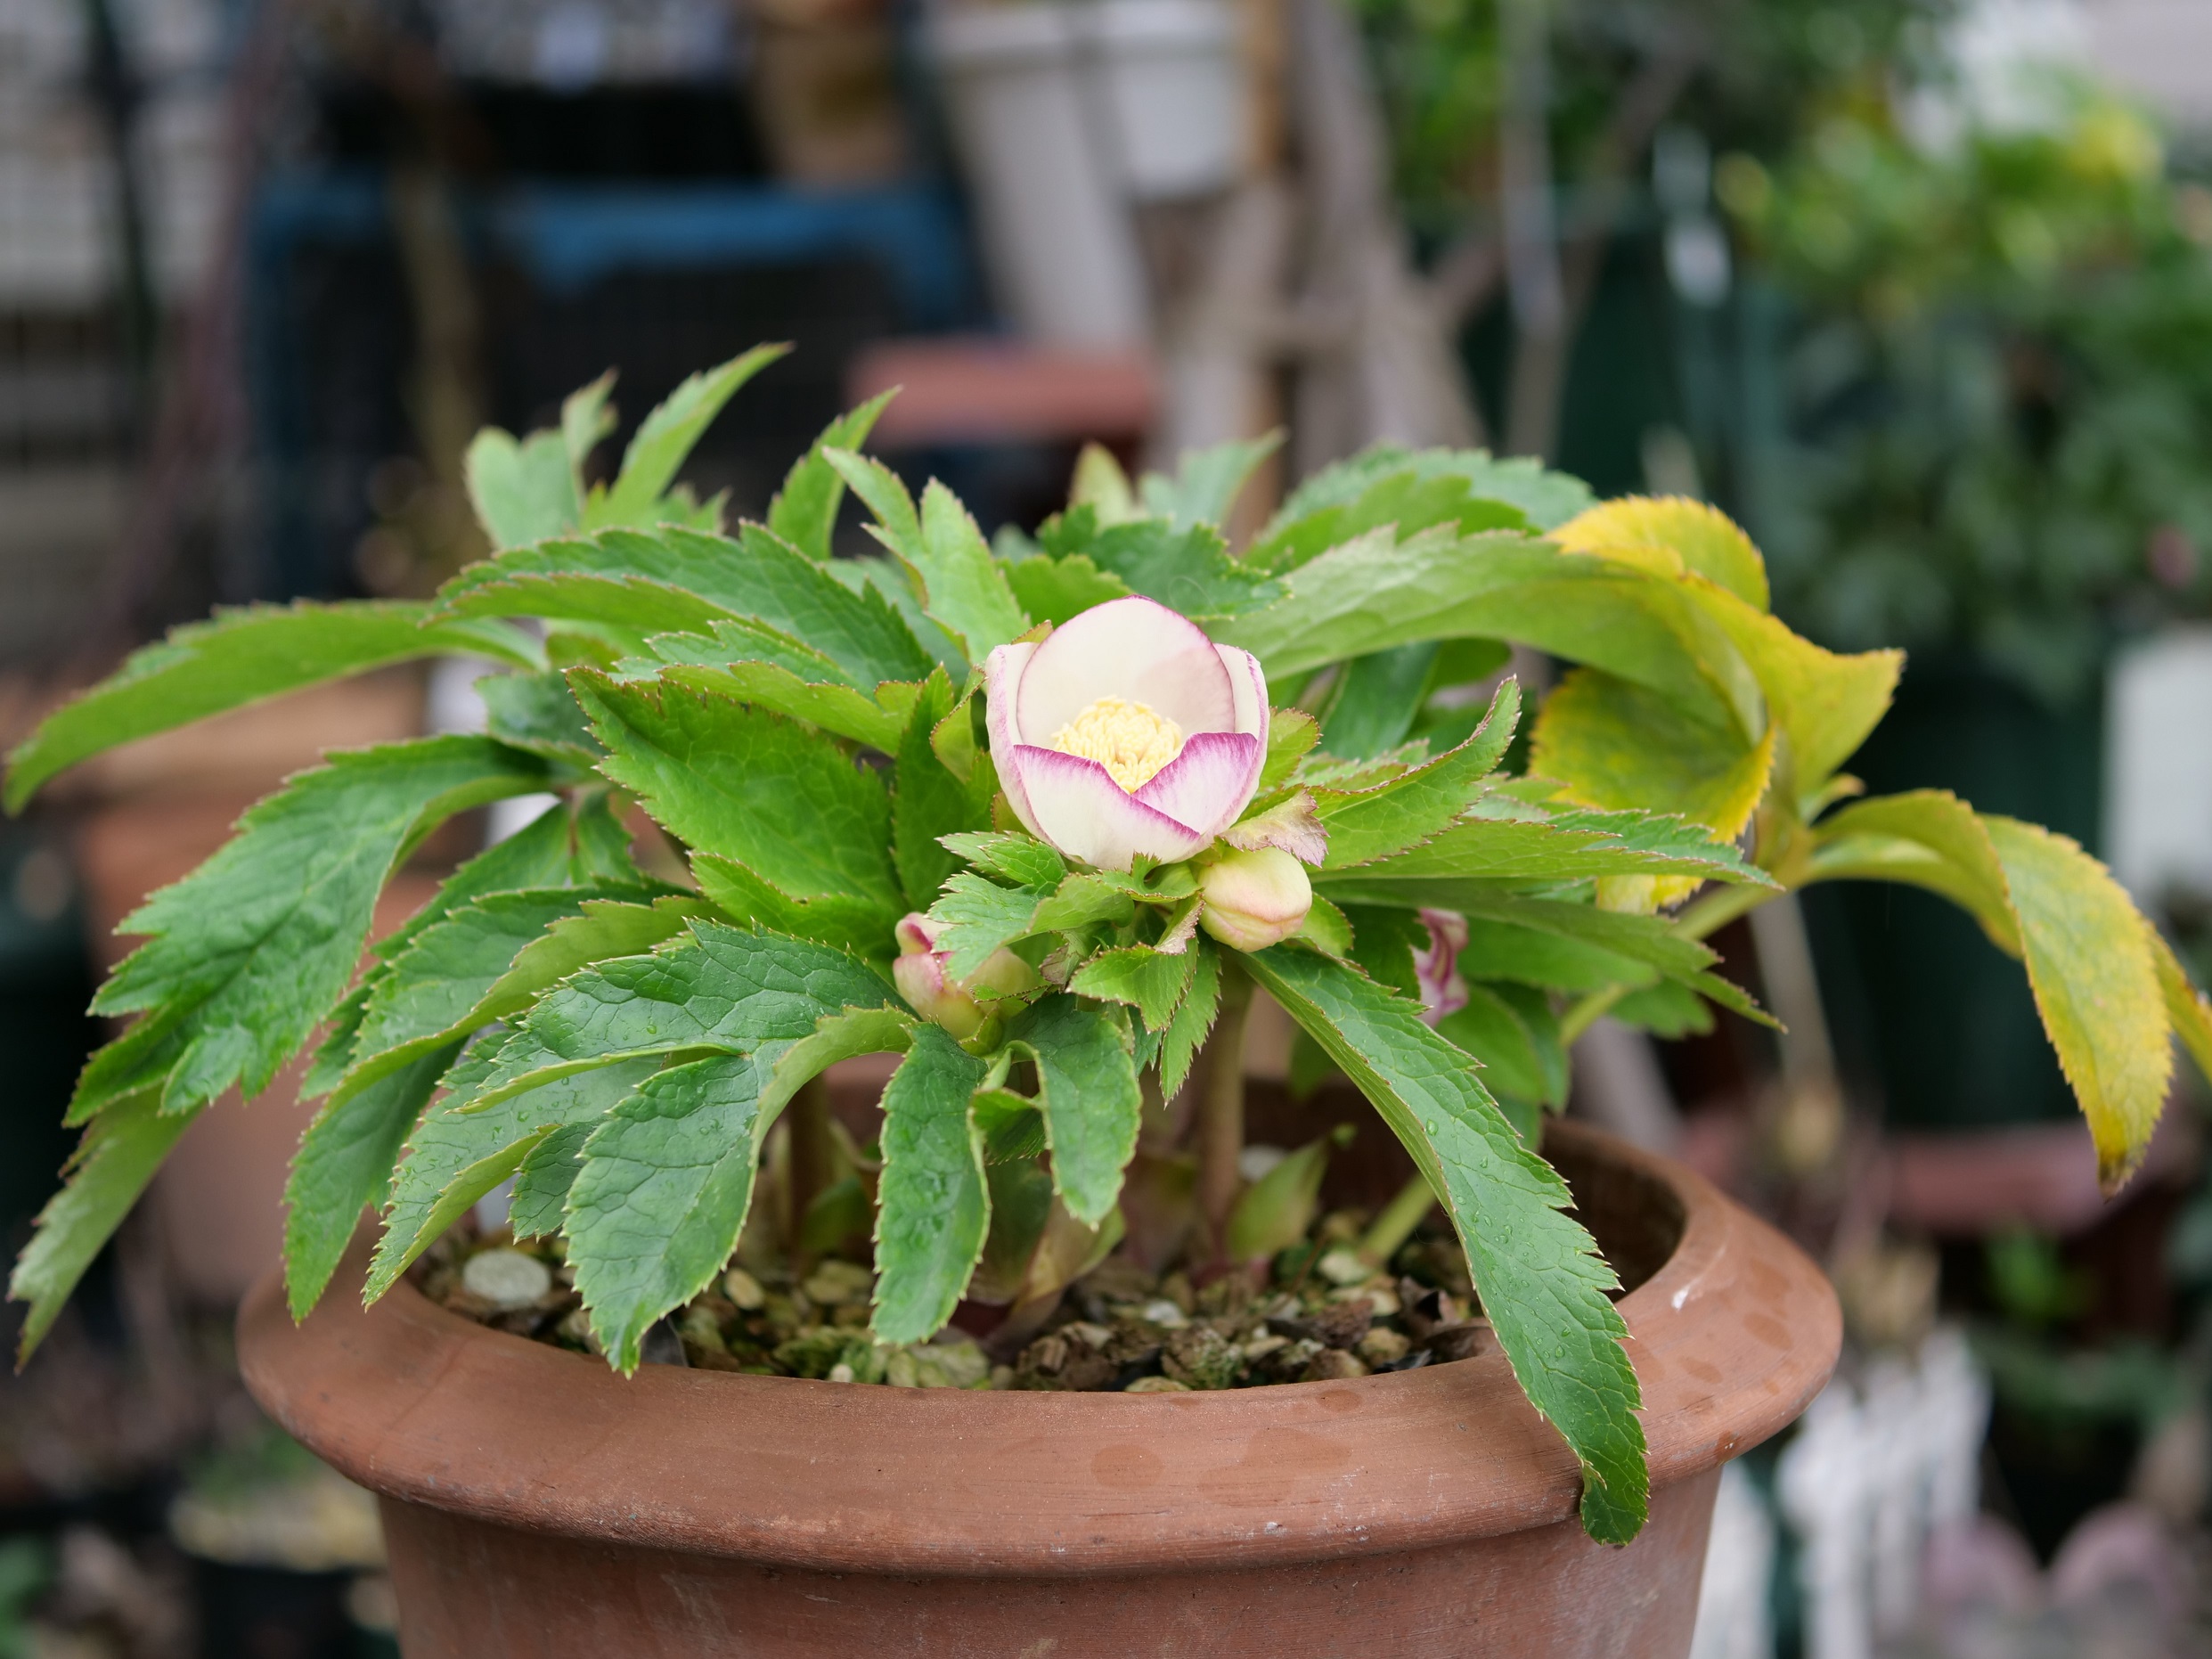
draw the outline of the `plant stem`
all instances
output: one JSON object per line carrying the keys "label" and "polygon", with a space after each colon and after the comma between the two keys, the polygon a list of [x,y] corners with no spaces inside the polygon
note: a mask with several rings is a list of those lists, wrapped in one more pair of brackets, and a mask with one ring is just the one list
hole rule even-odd
{"label": "plant stem", "polygon": [[799,1261],[807,1212],[814,1200],[830,1183],[836,1165],[836,1147],[831,1131],[828,1089],[825,1080],[818,1076],[801,1087],[784,1112],[789,1140],[788,1214],[787,1220],[787,1249],[794,1264]]}
{"label": "plant stem", "polygon": [[1225,1249],[1227,1222],[1241,1183],[1239,1163],[1245,1140],[1245,1086],[1243,1053],[1252,994],[1252,984],[1224,954],[1220,1012],[1207,1047],[1208,1063],[1204,1091],[1199,1104],[1196,1131],[1198,1162],[1197,1198],[1217,1254]]}
{"label": "plant stem", "polygon": [[1361,1259],[1377,1266],[1384,1266],[1413,1233],[1435,1202],[1435,1196],[1425,1176],[1417,1171],[1372,1223],[1360,1240],[1358,1252]]}

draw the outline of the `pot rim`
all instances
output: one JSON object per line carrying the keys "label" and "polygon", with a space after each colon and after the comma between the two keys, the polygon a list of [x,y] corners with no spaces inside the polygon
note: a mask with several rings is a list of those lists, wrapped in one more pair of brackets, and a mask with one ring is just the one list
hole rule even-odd
{"label": "pot rim", "polygon": [[[652,1366],[625,1380],[598,1361],[481,1326],[432,1304],[404,1280],[371,1309],[336,1294],[296,1328],[273,1271],[241,1308],[238,1353],[248,1389],[279,1424],[349,1478],[388,1497],[525,1530],[831,1572],[1026,1576],[1171,1572],[1216,1565],[1225,1546],[1252,1566],[1425,1548],[1558,1523],[1576,1515],[1581,1482],[1574,1455],[1522,1397],[1502,1353],[1351,1380],[1147,1395],[904,1389]],[[1681,1165],[1586,1127],[1554,1122],[1550,1148],[1657,1183],[1681,1206],[1682,1232],[1666,1263],[1619,1303],[1630,1329],[1653,1488],[1694,1476],[1759,1443],[1793,1420],[1829,1377],[1841,1347],[1841,1312],[1824,1275],[1792,1243]],[[357,1293],[370,1251],[360,1240],[332,1282]]]}

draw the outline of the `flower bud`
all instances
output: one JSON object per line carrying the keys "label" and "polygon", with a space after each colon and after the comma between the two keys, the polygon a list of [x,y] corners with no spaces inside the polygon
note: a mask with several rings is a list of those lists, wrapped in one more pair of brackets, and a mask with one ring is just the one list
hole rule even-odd
{"label": "flower bud", "polygon": [[1201,925],[1212,937],[1235,949],[1252,952],[1275,944],[1300,931],[1311,907],[1312,895],[1307,873],[1297,859],[1279,848],[1264,847],[1254,850],[1230,852],[1204,870],[1200,876]]}
{"label": "flower bud", "polygon": [[895,929],[902,953],[893,963],[893,977],[901,995],[918,1014],[946,1029],[954,1038],[964,1040],[979,1030],[986,1015],[973,993],[979,990],[988,997],[1015,995],[1035,988],[1040,982],[1034,969],[1005,947],[994,952],[966,981],[952,982],[946,970],[950,953],[935,949],[938,928],[926,915],[916,911],[901,919]]}

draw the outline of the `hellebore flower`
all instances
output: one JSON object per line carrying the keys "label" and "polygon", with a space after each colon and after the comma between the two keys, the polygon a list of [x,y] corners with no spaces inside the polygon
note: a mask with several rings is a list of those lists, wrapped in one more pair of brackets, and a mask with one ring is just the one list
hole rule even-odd
{"label": "hellebore flower", "polygon": [[1200,926],[1213,937],[1234,949],[1253,952],[1297,934],[1311,908],[1312,893],[1305,869],[1290,853],[1273,846],[1229,853],[1200,871]]}
{"label": "hellebore flower", "polygon": [[1466,920],[1459,913],[1424,907],[1417,913],[1428,934],[1428,948],[1416,952],[1414,961],[1424,1019],[1432,1026],[1468,1004],[1471,994],[1457,968],[1458,953],[1467,946],[1470,935]]}
{"label": "hellebore flower", "polygon": [[1165,863],[1191,858],[1236,821],[1255,793],[1266,750],[1269,715],[1264,674],[1250,652],[1215,644],[1183,616],[1147,598],[1127,597],[1096,606],[1063,625],[1041,642],[1016,642],[993,649],[985,663],[990,749],[1009,805],[1028,830],[1071,858],[1103,870],[1128,871],[1138,854]]}
{"label": "hellebore flower", "polygon": [[895,931],[902,952],[892,965],[893,978],[902,997],[919,1014],[947,1030],[955,1039],[965,1040],[980,1029],[985,1016],[975,993],[982,992],[986,997],[1015,995],[1035,988],[1040,982],[1035,971],[1007,948],[995,951],[974,974],[959,983],[951,980],[945,969],[950,953],[935,948],[939,927],[922,912],[910,912],[898,923]]}

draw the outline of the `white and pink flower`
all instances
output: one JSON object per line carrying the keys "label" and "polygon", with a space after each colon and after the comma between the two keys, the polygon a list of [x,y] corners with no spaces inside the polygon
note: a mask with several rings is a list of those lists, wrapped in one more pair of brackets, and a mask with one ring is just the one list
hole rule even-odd
{"label": "white and pink flower", "polygon": [[1024,827],[1065,855],[1098,869],[1126,872],[1139,855],[1165,863],[1191,858],[1234,824],[1254,797],[1265,757],[1269,717],[1265,675],[1250,652],[1214,643],[1189,619],[1147,598],[1129,597],[1100,604],[1062,625],[1041,642],[1018,642],[992,650],[985,669],[991,753],[1008,801]]}

